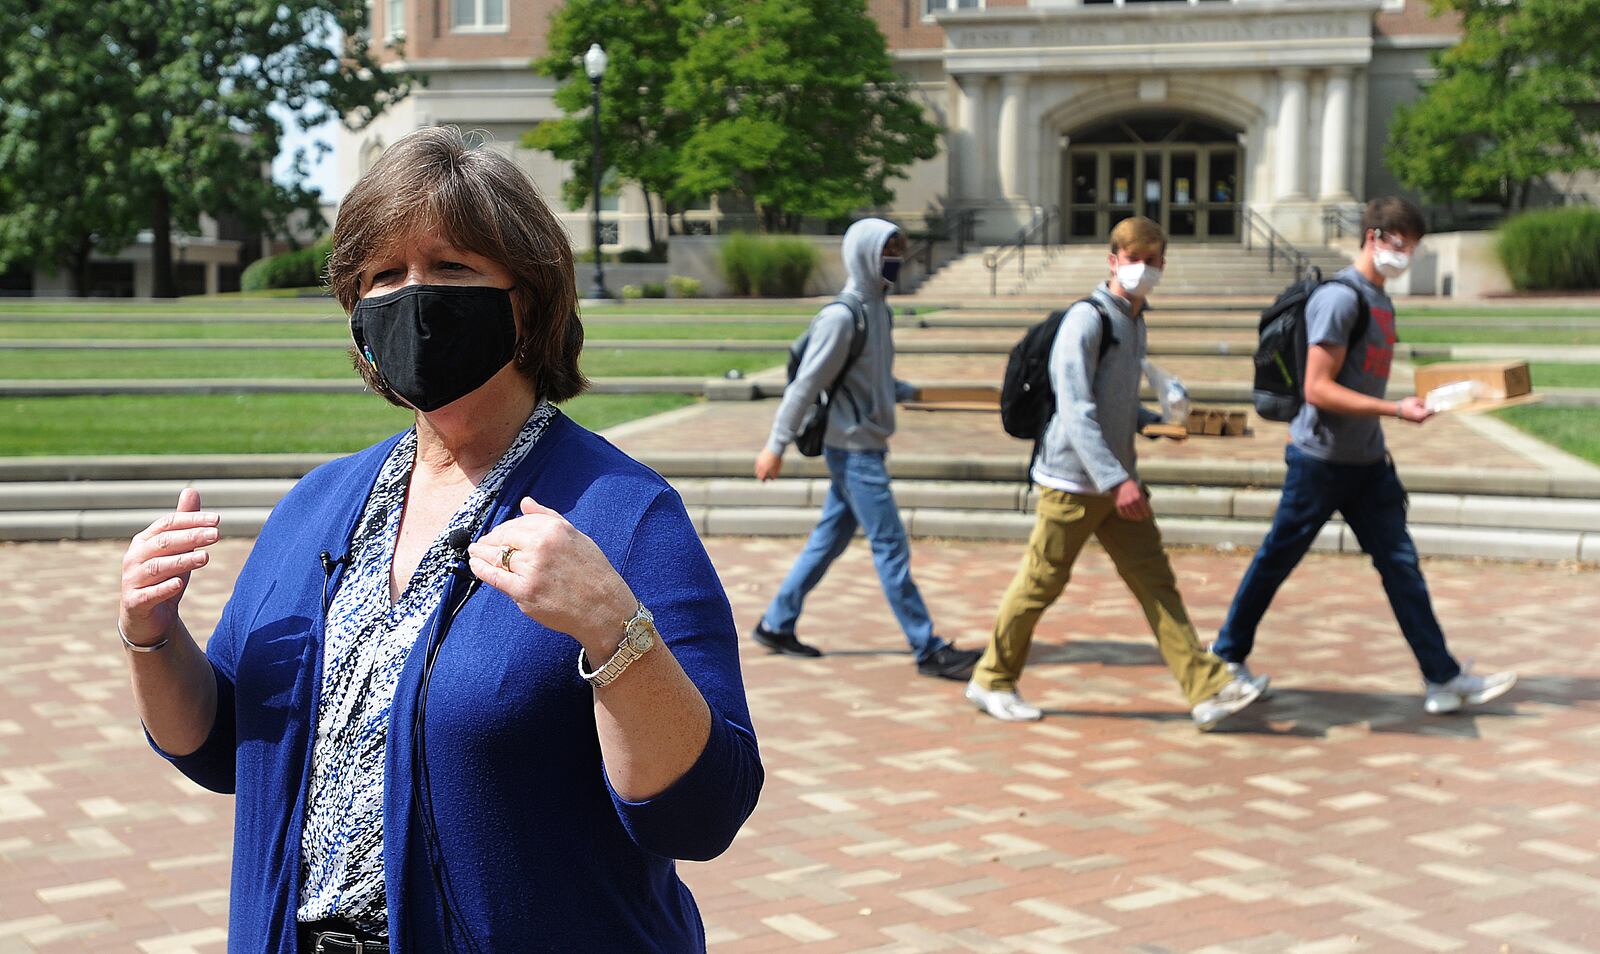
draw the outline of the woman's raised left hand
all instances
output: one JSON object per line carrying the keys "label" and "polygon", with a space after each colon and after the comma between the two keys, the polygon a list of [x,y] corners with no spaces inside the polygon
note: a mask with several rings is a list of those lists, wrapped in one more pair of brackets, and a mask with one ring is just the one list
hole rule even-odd
{"label": "woman's raised left hand", "polygon": [[522,516],[503,523],[469,546],[470,569],[478,578],[509,596],[525,614],[549,629],[570,634],[581,643],[592,658],[606,659],[622,638],[624,623],[635,615],[638,603],[633,593],[597,545],[557,512],[525,496],[520,503]]}

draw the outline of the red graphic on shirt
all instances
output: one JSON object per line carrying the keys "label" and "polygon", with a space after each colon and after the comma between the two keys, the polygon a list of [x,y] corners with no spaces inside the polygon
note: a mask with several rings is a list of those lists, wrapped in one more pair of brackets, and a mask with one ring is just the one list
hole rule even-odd
{"label": "red graphic on shirt", "polygon": [[1391,309],[1370,308],[1371,319],[1376,322],[1384,339],[1382,344],[1374,343],[1368,335],[1362,368],[1364,373],[1384,378],[1389,376],[1394,355],[1394,346],[1397,341],[1395,313]]}

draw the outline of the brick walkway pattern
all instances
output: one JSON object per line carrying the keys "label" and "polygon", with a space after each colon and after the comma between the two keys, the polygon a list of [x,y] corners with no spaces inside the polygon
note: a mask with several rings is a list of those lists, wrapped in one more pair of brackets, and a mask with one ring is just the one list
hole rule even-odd
{"label": "brick walkway pattern", "polygon": [[[715,951],[1238,952],[1600,952],[1600,640],[1600,577],[1591,570],[1429,561],[1429,579],[1456,652],[1524,673],[1515,693],[1474,715],[1434,719],[1421,714],[1417,675],[1371,568],[1355,558],[1313,557],[1288,584],[1262,630],[1256,668],[1274,675],[1275,696],[1213,735],[1194,731],[1133,602],[1099,551],[1088,551],[1064,600],[1044,619],[1023,689],[1051,715],[1036,725],[1002,725],[967,708],[958,684],[916,677],[858,543],[813,596],[801,632],[831,654],[802,662],[745,649],[746,677],[768,774],[760,808],[723,859],[686,866]],[[112,626],[120,543],[0,545],[0,654],[0,951],[219,951],[224,947],[232,802],[194,788],[144,748]],[[917,543],[914,568],[943,633],[970,646],[982,638],[1020,551],[1015,544]],[[799,542],[715,539],[709,542],[743,628],[753,624]],[[1201,632],[1214,633],[1245,563],[1242,555],[1189,550],[1175,555],[1180,579]],[[199,633],[212,626],[249,543],[227,540],[194,584],[185,614]]]}

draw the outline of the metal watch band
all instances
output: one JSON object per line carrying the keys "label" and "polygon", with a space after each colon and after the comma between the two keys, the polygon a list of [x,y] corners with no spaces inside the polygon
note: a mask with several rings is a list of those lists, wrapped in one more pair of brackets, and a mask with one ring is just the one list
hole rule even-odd
{"label": "metal watch band", "polygon": [[631,631],[642,622],[653,626],[653,615],[639,602],[635,616],[623,624],[625,635],[614,654],[608,661],[592,672],[586,670],[586,653],[581,647],[578,656],[578,673],[583,679],[595,688],[604,688],[619,678],[628,667],[653,645],[653,641],[643,650],[635,648]]}

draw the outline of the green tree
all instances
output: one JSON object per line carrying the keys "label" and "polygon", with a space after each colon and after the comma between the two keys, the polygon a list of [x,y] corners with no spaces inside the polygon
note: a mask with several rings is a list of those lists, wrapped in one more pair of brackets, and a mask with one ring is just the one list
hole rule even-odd
{"label": "green tree", "polygon": [[548,151],[573,164],[573,174],[564,185],[564,196],[571,208],[588,202],[592,180],[592,147],[591,86],[581,59],[592,43],[600,43],[610,57],[602,82],[601,137],[604,163],[622,180],[639,184],[645,195],[650,244],[656,246],[654,204],[658,197],[668,218],[679,209],[676,191],[676,160],[688,130],[687,117],[667,107],[664,101],[674,64],[681,57],[680,29],[667,0],[571,0],[552,15],[547,54],[532,63],[535,70],[560,81],[554,100],[566,116],[542,123],[523,137],[524,146]]}
{"label": "green tree", "polygon": [[1437,77],[1426,84],[1421,98],[1396,110],[1385,157],[1401,182],[1440,202],[1494,196],[1507,211],[1523,207],[1533,186],[1550,175],[1600,167],[1600,31],[1600,0],[1434,0],[1434,13],[1460,15],[1463,33],[1460,43],[1433,56]]}
{"label": "green tree", "polygon": [[[317,192],[303,186],[304,155],[287,186],[272,181],[265,172],[278,152],[281,127],[272,107],[292,115],[304,130],[337,115],[355,129],[407,94],[415,76],[383,69],[366,37],[367,15],[364,0],[98,0],[0,0],[7,28],[0,38],[0,188],[0,257],[49,259],[72,267],[85,243],[113,251],[128,240],[132,224],[151,231],[155,296],[175,294],[171,244],[172,230],[198,231],[200,214],[234,213],[249,225],[282,234],[296,214],[316,215]],[[46,206],[66,195],[70,212],[56,215]]]}
{"label": "green tree", "polygon": [[678,0],[673,5],[682,32],[684,53],[676,66],[665,104],[695,119],[676,163],[678,193],[702,197],[729,191],[751,203],[767,231],[796,230],[802,216],[833,219],[892,201],[891,179],[902,177],[910,163],[935,156],[940,128],[928,122],[905,81],[895,74],[884,37],[868,13],[865,0]]}

